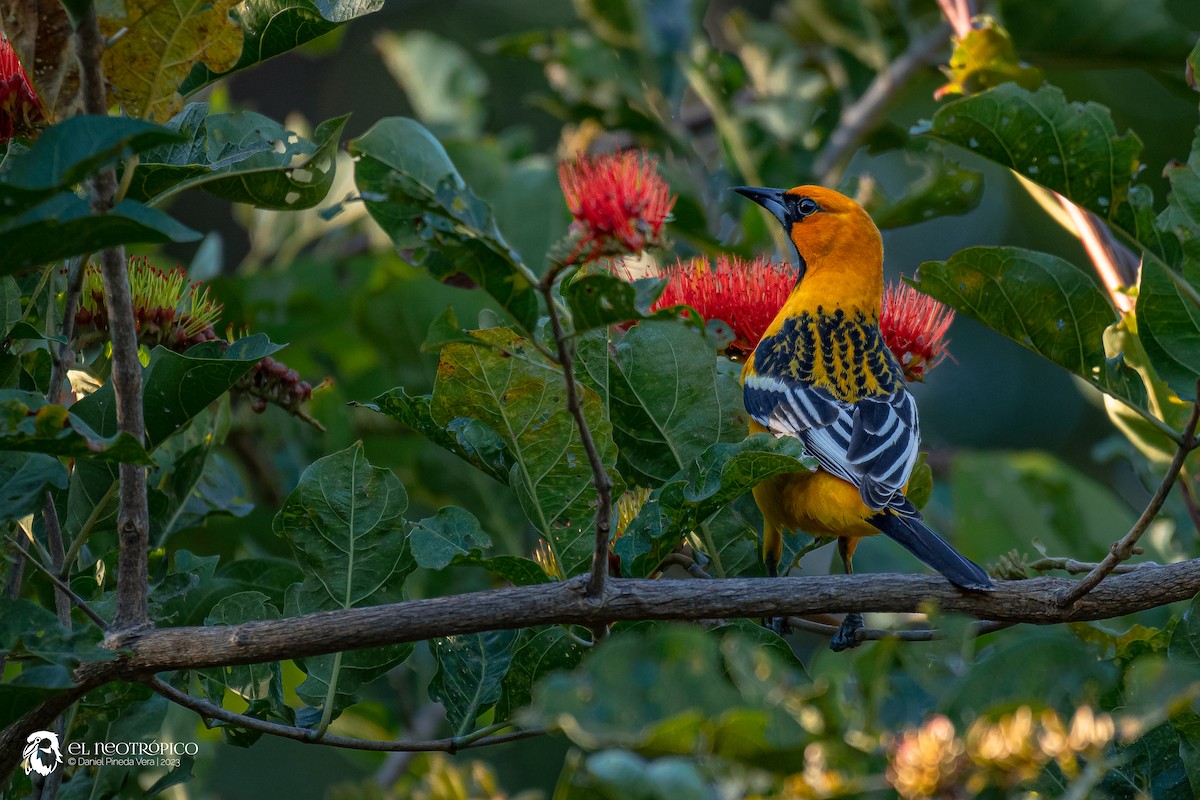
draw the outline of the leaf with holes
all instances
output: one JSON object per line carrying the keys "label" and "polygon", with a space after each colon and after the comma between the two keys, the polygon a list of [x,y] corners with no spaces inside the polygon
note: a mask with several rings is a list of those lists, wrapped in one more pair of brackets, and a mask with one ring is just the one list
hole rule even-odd
{"label": "leaf with holes", "polygon": [[86,458],[147,465],[151,461],[146,451],[129,433],[118,433],[110,437],[101,436],[80,418],[64,407],[46,403],[44,396],[39,393],[10,389],[0,391],[0,450],[47,453],[55,456]]}
{"label": "leaf with holes", "polygon": [[207,103],[191,103],[164,126],[178,133],[183,141],[143,152],[127,193],[130,198],[154,203],[189,188],[199,188],[228,201],[279,210],[297,210],[312,207],[325,198],[334,179],[337,145],[348,116],[338,117],[319,124],[309,142],[267,117],[248,111],[209,115]]}

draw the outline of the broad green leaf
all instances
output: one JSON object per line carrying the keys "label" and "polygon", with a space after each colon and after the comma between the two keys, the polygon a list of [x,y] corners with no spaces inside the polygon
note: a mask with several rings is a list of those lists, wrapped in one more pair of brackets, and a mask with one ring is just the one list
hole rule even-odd
{"label": "broad green leaf", "polygon": [[1147,392],[1138,374],[1125,363],[1120,355],[1109,359],[1104,348],[1105,329],[1117,322],[1118,316],[1104,292],[1082,271],[1062,259],[1049,254],[1008,247],[974,247],[960,251],[945,262],[923,262],[913,286],[1079,376],[1097,388],[1136,408],[1147,408]]}
{"label": "broad green leaf", "polygon": [[[503,444],[510,467],[506,478],[535,527],[551,542],[564,575],[572,575],[589,564],[592,547],[591,526],[594,504],[591,469],[572,417],[565,404],[565,384],[561,372],[511,330],[496,328],[473,333],[488,346],[450,344],[442,350],[430,411],[434,422],[445,429],[458,419],[476,420],[495,433]],[[616,459],[611,429],[594,391],[580,387],[582,409],[605,466],[611,470]]]}
{"label": "broad green leaf", "polygon": [[[158,346],[151,352],[150,363],[143,371],[143,398],[147,445],[152,450],[179,430],[232,387],[263,358],[280,350],[285,345],[273,344],[264,334],[256,334],[228,344],[221,342],[207,342],[180,353]],[[72,406],[70,410],[102,435],[113,435],[117,431],[115,395],[110,382]]]}
{"label": "broad green leaf", "polygon": [[151,460],[142,445],[125,432],[108,437],[101,436],[79,417],[64,407],[47,403],[42,394],[17,390],[0,390],[0,450],[46,453],[57,456],[82,457],[129,463],[147,464]]}
{"label": "broad green leaf", "polygon": [[235,586],[237,590],[262,592],[267,595],[270,603],[277,608],[283,607],[287,588],[304,579],[304,573],[291,558],[251,558],[243,557],[220,565],[217,576]]}
{"label": "broad green leaf", "polygon": [[[218,453],[212,452],[208,446],[198,446],[173,462],[164,482],[160,477],[160,487],[168,501],[164,516],[155,520],[161,527],[159,542],[185,529],[201,526],[213,514],[227,514],[237,517],[244,517],[252,511],[254,506],[236,468]],[[151,516],[155,519],[155,509],[151,507]]]}
{"label": "broad green leaf", "polygon": [[65,690],[71,688],[68,680],[61,687],[50,687],[21,683],[24,672],[13,681],[0,684],[0,726],[6,727],[16,722],[27,713],[41,706]]}
{"label": "broad green leaf", "polygon": [[908,143],[903,154],[904,170],[903,192],[893,198],[880,185],[873,194],[866,208],[880,229],[894,228],[925,222],[937,216],[965,214],[978,206],[983,194],[983,177],[981,173],[962,167],[939,150],[922,144],[920,139]]}
{"label": "broad green leaf", "polygon": [[185,226],[163,212],[132,200],[124,200],[103,215],[93,215],[87,201],[68,191],[55,196],[8,220],[0,228],[0,240],[4,245],[0,274],[14,273],[35,266],[124,244],[159,244],[195,241],[201,238],[201,234]]}
{"label": "broad green leaf", "polygon": [[1184,276],[1173,272],[1156,258],[1148,257],[1143,260],[1136,307],[1139,339],[1155,371],[1179,397],[1189,401],[1196,397],[1196,382],[1200,374],[1200,307],[1197,303],[1197,289],[1200,285],[1200,261],[1190,262]]}
{"label": "broad green leaf", "polygon": [[1043,81],[1041,71],[1020,62],[1009,33],[991,17],[985,15],[975,20],[973,26],[963,38],[957,39],[948,67],[944,69],[950,82],[939,89],[935,96],[973,94],[1010,81],[1030,90],[1036,90]]}
{"label": "broad green leaf", "polygon": [[334,30],[343,23],[379,10],[383,7],[383,0],[243,0],[232,8],[232,15],[242,28],[244,45],[236,63],[226,71],[217,73],[201,62],[195,65],[179,89],[181,94],[188,96],[222,77],[247,68],[294,49]]}
{"label": "broad green leaf", "polygon": [[417,565],[423,568],[440,569],[450,565],[457,556],[479,556],[482,551],[491,547],[491,539],[480,527],[477,519],[469,512],[454,505],[441,508],[436,515],[414,523],[409,533],[409,545]]}
{"label": "broad green leaf", "polygon": [[496,432],[476,420],[456,418],[443,427],[432,418],[432,396],[410,396],[401,388],[396,388],[375,398],[373,402],[360,405],[365,408],[384,414],[406,425],[441,447],[466,461],[498,481],[508,484],[510,465],[504,443]]}
{"label": "broad green leaf", "polygon": [[128,196],[133,199],[154,203],[189,188],[200,188],[222,199],[268,209],[297,210],[312,207],[325,198],[334,179],[339,138],[348,116],[339,117],[319,124],[309,142],[269,118],[247,111],[209,115],[207,103],[192,103],[185,108],[164,126],[179,133],[183,141],[144,152],[134,173]]}
{"label": "broad green leaf", "polygon": [[59,459],[47,454],[0,451],[0,525],[33,513],[44,506],[45,500],[44,492],[52,488],[64,489],[68,480],[67,471]]}
{"label": "broad green leaf", "polygon": [[1034,93],[1008,82],[982,93],[945,104],[935,114],[930,132],[935,136],[988,158],[1047,188],[1063,195],[1102,218],[1110,221],[1127,220],[1133,213],[1127,206],[1130,183],[1137,169],[1142,142],[1131,132],[1119,136],[1107,108],[1095,103],[1068,103],[1060,89],[1045,85]]}
{"label": "broad green leaf", "polygon": [[[283,346],[271,343],[265,335],[257,334],[226,345],[219,342],[210,342],[199,345],[182,354],[158,346],[150,353],[150,364],[143,371],[143,408],[147,448],[152,451],[177,432],[182,430],[207,407],[226,393],[264,357],[277,351]],[[72,477],[66,524],[68,531],[77,532],[94,513],[100,513],[100,521],[108,522],[115,512],[115,506],[109,507],[107,512],[96,511],[103,497],[109,492],[117,477],[117,469],[111,465],[85,460],[79,463]],[[72,405],[70,411],[103,437],[118,435],[114,389],[110,381],[95,392]]]}
{"label": "broad green leaf", "polygon": [[[274,531],[287,540],[306,578],[287,591],[285,615],[292,616],[320,611],[377,605],[404,600],[404,581],[416,566],[404,535],[402,515],[408,504],[406,489],[389,469],[374,467],[367,461],[361,443],[317,461],[305,470],[298,485],[274,520]],[[296,690],[302,700],[333,715],[356,701],[355,690],[383,674],[410,655],[412,644],[400,644],[298,660],[308,677]]]}
{"label": "broad green leaf", "polygon": [[571,312],[571,321],[576,333],[631,321],[647,319],[670,319],[681,315],[681,311],[688,314],[694,324],[703,325],[698,315],[686,308],[669,308],[651,313],[650,308],[666,288],[667,283],[664,279],[647,278],[629,282],[607,273],[593,273],[567,282],[562,288],[562,294]]}
{"label": "broad green leaf", "polygon": [[1191,601],[1171,635],[1168,647],[1169,658],[1173,661],[1185,662],[1200,664],[1200,595]]}
{"label": "broad green leaf", "polygon": [[777,438],[766,434],[755,434],[736,444],[714,444],[653,492],[638,514],[615,544],[614,549],[621,560],[622,571],[637,577],[647,576],[657,569],[665,556],[673,550],[687,534],[734,500],[764,480],[776,475],[816,469],[816,459],[806,455],[800,440],[790,437]]}
{"label": "broad green leaf", "polygon": [[118,117],[90,115],[78,115],[45,129],[28,150],[17,155],[9,155],[0,166],[0,219],[8,218],[61,191],[83,181],[101,168],[120,158],[180,139],[177,132],[140,120]]}
{"label": "broad green leaf", "polygon": [[[198,674],[210,702],[220,706],[227,690],[247,702],[250,707],[245,713],[256,718],[293,723],[294,717],[284,700],[281,662],[234,666],[199,670]],[[204,620],[204,626],[226,626],[255,621],[280,619],[279,611],[265,594],[255,591],[244,591],[224,597],[212,609]],[[262,735],[259,731],[239,730],[233,734],[238,745],[247,746]]]}
{"label": "broad green leaf", "polygon": [[433,131],[450,136],[469,138],[479,135],[485,114],[483,100],[488,90],[488,77],[461,45],[426,31],[409,31],[402,33],[383,33],[376,36],[374,43],[391,75],[404,90],[418,118]]}
{"label": "broad green leaf", "polygon": [[480,567],[493,575],[515,586],[532,585],[549,582],[550,578],[536,562],[523,557],[502,555],[489,557],[482,557],[478,555],[460,555],[455,555],[451,566],[463,566]]}
{"label": "broad green leaf", "polygon": [[[187,550],[177,550],[170,559],[163,558],[151,569],[149,595],[150,617],[159,623],[186,624],[194,622],[199,623],[218,598],[211,597],[205,601],[216,587],[214,579],[220,556],[198,556]],[[204,608],[196,614],[203,602]]]}
{"label": "broad green leaf", "polygon": [[537,325],[538,303],[532,274],[504,240],[495,223],[491,209],[467,188],[440,143],[423,126],[407,118],[387,118],[375,124],[367,133],[350,143],[350,152],[357,157],[356,181],[370,214],[390,236],[397,249],[440,281],[469,281],[485,289],[527,332]]}
{"label": "broad green leaf", "polygon": [[501,682],[508,670],[513,656],[512,647],[517,635],[516,631],[494,631],[433,639],[431,646],[438,669],[429,685],[429,697],[443,704],[454,736],[462,736],[474,729],[476,718],[495,704],[501,693]]}
{"label": "broad green leaf", "polygon": [[0,598],[0,652],[8,654],[24,654],[51,664],[72,670],[83,661],[102,661],[117,658],[116,652],[99,647],[103,634],[94,625],[78,626],[66,629],[53,612],[25,599]]}
{"label": "broad green leaf", "polygon": [[[632,483],[653,487],[663,484],[714,443],[742,441],[749,423],[742,404],[737,365],[715,356],[715,348],[703,333],[678,321],[641,321],[615,342],[615,358],[599,349],[593,354],[609,360],[609,400],[614,438],[619,449],[621,474]],[[583,367],[591,374],[598,368],[589,360]],[[582,351],[581,361],[589,357]]]}
{"label": "broad green leaf", "polygon": [[213,72],[223,72],[234,67],[243,51],[243,30],[228,14],[237,0],[216,0],[210,3],[192,0],[125,0],[123,17],[99,16],[100,32],[111,40],[103,55],[104,74],[111,86],[113,95],[127,115],[164,122],[179,111],[183,104],[179,89],[195,64],[203,62]]}
{"label": "broad green leaf", "polygon": [[545,675],[552,671],[572,669],[577,665],[582,657],[584,648],[560,626],[522,629],[512,646],[510,664],[501,684],[501,693],[495,704],[495,716],[498,721],[512,719],[522,709],[529,705],[533,686]]}

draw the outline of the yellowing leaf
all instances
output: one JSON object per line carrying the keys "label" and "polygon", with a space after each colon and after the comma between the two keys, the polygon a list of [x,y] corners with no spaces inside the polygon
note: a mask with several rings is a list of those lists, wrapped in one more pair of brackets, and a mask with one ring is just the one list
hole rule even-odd
{"label": "yellowing leaf", "polygon": [[243,45],[243,29],[228,15],[237,0],[127,0],[125,18],[104,16],[100,20],[101,33],[110,38],[125,30],[104,53],[103,65],[115,99],[127,114],[160,122],[167,120],[182,108],[182,98],[177,91],[196,63],[202,62],[212,71],[221,72],[232,68],[240,56]]}
{"label": "yellowing leaf", "polygon": [[975,27],[957,42],[948,66],[942,70],[951,81],[934,93],[937,98],[949,95],[971,95],[1000,84],[1011,81],[1027,89],[1036,89],[1042,82],[1041,70],[1021,63],[1009,34],[989,16],[981,15],[973,20]]}

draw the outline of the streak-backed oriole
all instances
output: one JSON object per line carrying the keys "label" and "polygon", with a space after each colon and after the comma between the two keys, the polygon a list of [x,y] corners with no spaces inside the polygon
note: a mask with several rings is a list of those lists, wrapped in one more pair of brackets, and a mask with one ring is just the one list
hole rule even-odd
{"label": "streak-backed oriole", "polygon": [[[993,587],[986,573],[928,528],[904,492],[918,455],[919,429],[917,407],[907,388],[900,365],[885,344],[878,325],[883,287],[881,234],[867,213],[850,198],[820,186],[801,186],[789,190],[743,187],[734,190],[767,208],[785,228],[794,247],[799,280],[746,363],[741,375],[751,431],[798,437],[820,465],[816,471],[780,475],[755,487],[754,496],[764,516],[763,554],[769,573],[776,575],[781,557],[783,529],[801,530],[820,538],[835,538],[847,573],[852,573],[852,556],[859,538],[883,532],[957,586],[978,591]],[[831,643],[835,650],[854,645],[862,615],[850,614]]]}

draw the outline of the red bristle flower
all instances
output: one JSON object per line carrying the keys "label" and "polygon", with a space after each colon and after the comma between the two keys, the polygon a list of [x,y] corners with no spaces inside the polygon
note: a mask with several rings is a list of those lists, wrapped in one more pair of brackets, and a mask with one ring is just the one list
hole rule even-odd
{"label": "red bristle flower", "polygon": [[741,258],[722,255],[717,258],[715,270],[707,259],[701,258],[678,262],[664,271],[662,275],[668,282],[666,289],[655,305],[655,309],[681,304],[691,306],[707,321],[722,320],[730,326],[735,337],[726,350],[732,356],[744,356],[752,352],[789,295],[797,280],[797,271],[787,262],[773,262],[763,255],[749,262]]}
{"label": "red bristle flower", "polygon": [[908,381],[923,381],[927,373],[946,358],[948,342],[945,337],[954,317],[954,312],[938,301],[904,283],[888,285],[884,293],[879,325],[885,342],[900,363]]}
{"label": "red bristle flower", "polygon": [[560,183],[569,209],[574,218],[572,229],[580,237],[580,251],[591,258],[603,255],[635,254],[660,241],[663,224],[676,199],[657,172],[657,160],[641,152],[628,151],[592,158],[582,154],[573,162],[559,164]]}
{"label": "red bristle flower", "polygon": [[0,33],[0,144],[16,136],[26,136],[36,131],[45,121],[45,113],[42,104],[23,69],[11,44],[4,35]]}

